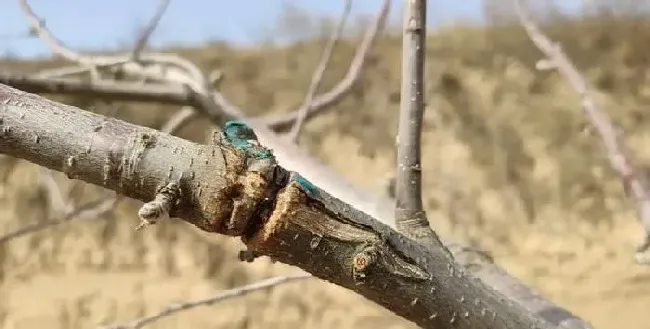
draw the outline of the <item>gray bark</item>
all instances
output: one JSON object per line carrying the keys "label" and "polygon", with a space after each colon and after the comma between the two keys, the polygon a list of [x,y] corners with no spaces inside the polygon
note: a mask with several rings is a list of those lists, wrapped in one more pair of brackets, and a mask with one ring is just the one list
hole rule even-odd
{"label": "gray bark", "polygon": [[[126,196],[143,201],[153,200],[159,189],[175,179],[182,189],[180,201],[170,212],[206,231],[242,236],[249,247],[286,263],[299,266],[321,278],[352,289],[426,328],[532,328],[591,328],[589,324],[544,298],[485,258],[454,244],[446,243],[462,267],[450,260],[442,249],[425,249],[396,233],[390,226],[394,225],[392,201],[377,198],[345,181],[324,165],[307,157],[295,146],[283,144],[269,129],[254,127],[262,145],[272,146],[276,161],[284,167],[288,163],[317,185],[312,187],[317,193],[296,194],[295,182],[286,186],[286,171],[278,166],[269,180],[272,164],[262,162],[255,164],[257,175],[246,168],[245,155],[222,141],[211,146],[197,144],[150,129],[94,114],[0,85],[0,153],[22,158],[48,168],[68,173],[71,177],[112,189]],[[374,260],[374,264],[360,274],[351,270],[353,261]],[[534,314],[543,317],[549,323],[532,325]],[[497,293],[464,271],[469,272],[501,292]],[[287,199],[295,203],[269,203],[262,200]],[[488,311],[498,322],[483,322]],[[321,182],[327,183],[330,189],[321,187]],[[356,238],[350,238],[350,232],[356,232]],[[287,237],[296,237],[296,244]],[[305,220],[314,227],[306,227]],[[304,244],[308,237],[309,249]],[[286,222],[286,228],[277,221]],[[360,277],[364,284],[357,284]]]}
{"label": "gray bark", "polygon": [[404,5],[403,21],[401,99],[397,141],[397,160],[395,194],[395,219],[398,230],[411,238],[434,248],[442,246],[440,240],[430,227],[422,202],[421,134],[424,111],[424,74],[426,42],[426,0],[405,0]]}
{"label": "gray bark", "polygon": [[240,236],[252,252],[273,257],[282,262],[300,267],[316,276],[353,290],[425,328],[547,328],[545,323],[516,306],[478,280],[466,274],[443,249],[428,250],[340,200],[332,197],[300,176],[287,172],[276,165],[270,151],[255,144],[256,137],[240,124],[226,126],[223,137],[210,146],[197,144],[159,132],[62,105],[3,86],[0,90],[0,100],[2,113],[0,151],[5,154],[25,159],[42,166],[64,172],[70,177],[108,188],[126,196],[144,201],[152,201],[163,187],[175,182],[180,188],[179,201],[171,206],[170,212],[207,231]]}

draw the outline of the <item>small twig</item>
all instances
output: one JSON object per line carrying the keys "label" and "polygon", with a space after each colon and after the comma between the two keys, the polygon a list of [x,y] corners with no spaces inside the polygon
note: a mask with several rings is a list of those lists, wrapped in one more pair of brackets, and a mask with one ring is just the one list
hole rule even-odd
{"label": "small twig", "polygon": [[33,233],[70,221],[76,218],[83,219],[90,219],[95,218],[113,210],[116,204],[121,199],[114,195],[107,198],[101,198],[98,200],[82,205],[60,217],[29,225],[24,227],[0,236],[0,244],[6,243],[13,239]]}
{"label": "small twig", "polygon": [[27,0],[18,0],[18,3],[23,13],[26,17],[31,30],[56,53],[71,61],[87,64],[89,63],[84,57],[73,51],[66,46],[52,34],[49,31],[45,26],[44,21],[39,18],[33,11],[27,2]]}
{"label": "small twig", "polygon": [[426,39],[426,0],[410,0],[404,2],[402,57],[402,71],[400,112],[397,141],[397,166],[395,186],[395,214],[397,229],[411,238],[425,244],[441,247],[441,243],[429,225],[422,203],[421,170],[421,134],[424,111],[424,79]]}
{"label": "small twig", "polygon": [[287,134],[288,139],[297,144],[301,129],[312,105],[313,99],[321,83],[327,68],[334,49],[343,32],[345,26],[352,7],[352,0],[346,0],[343,11],[336,27],[326,45],[324,49],[319,62],[312,76],[309,87],[302,104],[298,110],[298,116],[290,131]]}
{"label": "small twig", "polygon": [[[390,7],[390,0],[384,0],[379,12],[374,21],[370,24],[366,30],[362,40],[357,49],[346,74],[332,89],[313,98],[307,111],[306,120],[319,114],[323,111],[331,108],[339,101],[344,98],[360,78],[364,67],[365,61],[378,33],[383,27],[385,21],[388,15]],[[284,114],[258,117],[251,120],[262,123],[274,130],[281,130],[290,128],[299,117],[300,109],[296,110],[291,110]]]}
{"label": "small twig", "polygon": [[647,179],[641,171],[635,168],[629,151],[621,139],[618,132],[606,114],[598,108],[590,92],[590,88],[582,75],[564,52],[559,44],[552,41],[546,37],[524,9],[520,0],[515,0],[515,8],[521,23],[534,45],[549,59],[542,65],[547,68],[552,65],[569,82],[572,87],[580,96],[582,109],[601,138],[611,167],[621,176],[625,190],[633,199],[636,205],[638,217],[645,229],[645,236],[644,241],[637,249],[637,259],[642,258],[638,254],[646,251],[650,246],[650,196]]}
{"label": "small twig", "polygon": [[249,285],[227,290],[221,291],[213,296],[206,298],[193,301],[188,301],[169,305],[159,312],[155,314],[136,319],[126,324],[103,327],[102,329],[138,329],[143,327],[162,318],[169,316],[182,311],[202,306],[209,306],[214,304],[234,297],[238,297],[256,291],[273,287],[282,284],[296,281],[312,277],[310,273],[286,276],[275,277],[256,282]]}
{"label": "small twig", "polygon": [[[188,85],[195,90],[204,90],[207,85],[200,69],[189,61],[176,55],[158,54],[140,54],[138,64],[132,61],[132,53],[112,56],[90,56],[75,51],[69,48],[48,30],[43,22],[34,12],[26,0],[18,0],[21,9],[34,33],[55,53],[70,61],[78,63],[91,72],[91,76],[97,76],[98,68],[119,66],[119,71],[150,79],[175,82]],[[147,70],[144,64],[151,64]],[[169,66],[178,70],[168,70]]]}
{"label": "small twig", "polygon": [[170,0],[161,0],[158,5],[154,14],[148,24],[144,27],[136,40],[133,50],[132,55],[132,59],[138,62],[140,54],[144,49],[147,45],[150,38],[155,30],[168,7]]}
{"label": "small twig", "polygon": [[[80,66],[76,65],[74,66],[70,66],[52,69],[43,70],[31,76],[37,78],[61,78],[89,72],[89,69],[87,65]],[[97,65],[93,68],[98,69],[106,69],[117,66],[122,65],[129,62],[131,60],[119,58],[112,62],[109,62]]]}
{"label": "small twig", "polygon": [[72,207],[65,199],[61,190],[60,186],[55,181],[53,176],[53,172],[49,169],[42,167],[40,170],[42,183],[46,190],[50,201],[50,206],[56,216],[69,213],[72,211]]}
{"label": "small twig", "polygon": [[[219,111],[232,118],[243,119],[244,112],[228,101],[219,91],[211,90],[209,80],[196,65],[183,58],[174,55],[156,54],[141,54],[138,63],[130,61],[132,55],[100,56],[89,56],[74,51],[68,48],[51,33],[31,9],[25,0],[18,0],[30,25],[35,32],[50,48],[56,54],[87,67],[92,72],[96,72],[101,67],[107,66],[113,68],[119,72],[146,80],[156,81],[166,83],[173,82],[188,86],[195,93],[205,97],[215,104]],[[346,75],[341,81],[329,91],[314,98],[306,119],[313,117],[321,110],[329,108],[344,97],[359,79],[365,59],[378,32],[383,26],[390,7],[390,0],[384,0],[382,7],[374,22],[367,28],[362,42],[359,46]],[[287,120],[279,118],[281,122],[271,123],[271,129],[278,130],[293,123],[299,112],[293,111]],[[209,117],[216,118],[218,113],[208,113]],[[267,119],[258,122],[266,125]],[[125,64],[114,64],[124,60]],[[92,83],[101,82],[93,79]]]}
{"label": "small twig", "polygon": [[140,230],[147,227],[147,226],[156,224],[160,220],[169,219],[170,215],[169,214],[172,208],[180,198],[180,189],[178,184],[172,182],[161,188],[156,195],[155,199],[142,205],[138,212],[138,215],[142,222],[136,227],[136,230]]}
{"label": "small twig", "polygon": [[196,111],[192,108],[187,106],[183,106],[180,111],[179,111],[173,116],[161,127],[161,131],[169,134],[173,134],[176,132],[192,119],[196,116]]}

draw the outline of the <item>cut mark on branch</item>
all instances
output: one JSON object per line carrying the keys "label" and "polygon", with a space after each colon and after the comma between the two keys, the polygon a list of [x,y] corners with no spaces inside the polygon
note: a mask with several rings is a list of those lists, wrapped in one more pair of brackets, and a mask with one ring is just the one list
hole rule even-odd
{"label": "cut mark on branch", "polygon": [[356,251],[349,255],[348,261],[349,275],[356,282],[361,284],[366,276],[375,268],[380,268],[392,274],[411,280],[430,280],[430,274],[410,260],[395,252],[385,239],[371,228],[360,225],[343,218],[340,211],[327,206],[325,199],[320,198],[324,192],[311,195],[303,189],[302,184],[294,180],[296,175],[292,175],[293,179],[276,196],[274,208],[263,228],[252,237],[243,239],[245,243],[255,251],[259,248],[264,248],[267,243],[273,244],[278,233],[287,234],[286,230],[287,225],[292,224],[311,234],[310,245],[311,249],[318,248],[320,241],[333,240],[349,243],[354,246]]}
{"label": "cut mark on branch", "polygon": [[224,126],[223,135],[229,143],[238,149],[244,151],[246,155],[257,159],[272,158],[273,156],[271,150],[263,146],[261,146],[255,133],[247,124],[241,121],[228,121]]}
{"label": "cut mark on branch", "polygon": [[268,202],[273,199],[276,192],[276,180],[282,176],[282,169],[278,166],[271,150],[261,145],[257,139],[257,136],[251,127],[240,121],[228,121],[220,133],[217,144],[223,154],[227,173],[226,177],[228,181],[224,186],[211,195],[212,201],[204,211],[214,215],[210,221],[201,224],[202,229],[232,236],[238,236],[245,234],[256,214],[269,206]]}
{"label": "cut mark on branch", "polygon": [[144,133],[140,133],[135,136],[130,138],[128,142],[129,143],[126,149],[126,153],[122,159],[122,173],[121,182],[128,179],[134,175],[140,161],[144,156],[146,150],[155,146],[156,138],[154,135]]}

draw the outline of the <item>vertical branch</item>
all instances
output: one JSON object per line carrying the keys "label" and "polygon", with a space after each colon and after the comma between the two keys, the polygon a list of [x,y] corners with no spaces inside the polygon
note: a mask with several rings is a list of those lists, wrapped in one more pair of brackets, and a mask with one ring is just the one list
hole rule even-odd
{"label": "vertical branch", "polygon": [[424,76],[426,25],[426,0],[404,0],[402,58],[401,100],[397,142],[397,168],[395,189],[396,205],[395,211],[397,228],[406,235],[415,240],[441,246],[435,234],[430,227],[423,208],[421,190],[421,132],[424,109]]}

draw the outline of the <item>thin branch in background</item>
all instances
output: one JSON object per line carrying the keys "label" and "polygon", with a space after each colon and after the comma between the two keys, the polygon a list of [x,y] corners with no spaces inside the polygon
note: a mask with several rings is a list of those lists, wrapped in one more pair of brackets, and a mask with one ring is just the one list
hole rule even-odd
{"label": "thin branch in background", "polygon": [[[208,85],[200,69],[190,61],[176,55],[164,54],[141,54],[138,63],[132,61],[132,54],[128,54],[109,56],[95,56],[85,55],[69,48],[54,36],[47,28],[25,0],[18,0],[19,5],[31,28],[35,33],[50,49],[53,53],[57,54],[70,61],[80,64],[93,74],[101,67],[115,68],[116,72],[128,73],[134,76],[140,77],[144,80],[148,79],[167,82],[171,81],[190,86],[193,90],[205,92],[205,87]],[[173,68],[177,70],[168,69]]]}
{"label": "thin branch in background", "polygon": [[[44,25],[25,0],[18,0],[21,7],[31,27],[43,42],[50,47],[51,51],[69,60],[88,67],[88,71],[94,72],[100,67],[104,66],[116,69],[113,73],[120,72],[129,74],[133,77],[138,77],[140,81],[152,80],[167,84],[171,83],[178,84],[190,88],[184,93],[186,97],[195,99],[200,98],[199,102],[203,104],[196,109],[201,110],[213,121],[218,124],[222,124],[228,119],[243,119],[243,112],[231,103],[218,91],[211,91],[209,78],[205,76],[199,68],[188,60],[175,55],[157,54],[140,54],[138,63],[132,62],[131,55],[105,56],[87,56],[69,49],[52,34]],[[95,84],[102,81],[93,78],[90,83]],[[145,61],[149,66],[144,66]],[[177,70],[169,70],[173,67]]]}
{"label": "thin branch in background", "polygon": [[326,71],[334,49],[342,34],[352,7],[352,0],[346,0],[343,11],[338,22],[336,27],[328,41],[324,49],[319,62],[312,76],[309,87],[302,104],[298,110],[298,116],[287,136],[293,143],[298,143],[301,129],[312,105],[313,99],[320,85]]}
{"label": "thin branch in background", "polygon": [[621,177],[625,190],[629,192],[628,196],[632,197],[637,209],[637,215],[645,230],[645,237],[643,242],[637,249],[636,262],[648,264],[641,254],[650,248],[650,195],[647,178],[642,171],[637,169],[633,163],[630,152],[622,140],[617,129],[611,122],[606,113],[599,109],[591,95],[590,88],[586,80],[564,52],[559,44],[552,41],[541,31],[523,7],[521,0],[515,0],[515,8],[521,23],[534,45],[548,58],[543,66],[555,68],[570,84],[580,97],[582,109],[602,140],[610,165]]}
{"label": "thin branch in background", "polygon": [[32,32],[42,40],[54,52],[71,61],[88,64],[88,60],[84,57],[73,51],[66,46],[52,34],[50,32],[45,26],[44,20],[40,19],[33,11],[27,2],[27,0],[18,0],[19,7],[25,16]]}
{"label": "thin branch in background", "polygon": [[[98,67],[107,66],[117,72],[127,72],[133,77],[140,77],[142,81],[150,80],[165,83],[173,82],[188,86],[194,94],[201,95],[203,103],[209,102],[215,105],[196,108],[207,112],[205,114],[217,124],[223,124],[226,119],[244,119],[244,112],[228,101],[224,95],[210,87],[210,82],[196,65],[185,59],[174,55],[141,53],[138,64],[133,62],[130,55],[104,56],[89,56],[78,53],[68,48],[61,42],[47,29],[29,6],[25,0],[18,0],[30,25],[41,39],[49,46],[52,51],[67,59],[87,67],[91,74],[97,75]],[[384,0],[380,11],[375,20],[370,24],[345,76],[336,86],[329,91],[314,98],[306,118],[311,118],[321,111],[334,105],[345,96],[359,79],[366,56],[378,32],[383,26],[390,8],[390,0]],[[280,122],[280,125],[270,125],[273,130],[285,129],[294,122],[298,114],[297,110],[292,112],[288,121]],[[267,127],[266,120],[253,120]],[[125,64],[116,64],[123,60]],[[98,79],[91,79],[92,84]]]}
{"label": "thin branch in background", "polygon": [[160,0],[155,12],[148,24],[143,28],[141,32],[137,38],[133,49],[132,58],[135,62],[139,60],[140,53],[144,50],[148,43],[152,35],[155,30],[168,7],[171,0]]}
{"label": "thin branch in background", "polygon": [[430,227],[422,204],[421,170],[421,134],[424,109],[424,79],[426,40],[426,0],[410,0],[404,2],[402,57],[401,101],[397,141],[397,162],[395,188],[395,217],[397,229],[411,238],[424,244],[439,247],[443,246],[435,233]]}
{"label": "thin branch in background", "polygon": [[136,319],[130,322],[125,324],[104,327],[101,329],[138,329],[161,319],[179,312],[202,306],[210,306],[216,303],[224,301],[235,297],[239,297],[255,291],[266,289],[286,283],[293,282],[304,279],[311,278],[311,274],[306,273],[290,276],[283,276],[275,277],[263,280],[244,286],[219,292],[213,296],[203,299],[192,301],[188,301],[169,305],[159,312],[151,315]]}
{"label": "thin branch in background", "polygon": [[108,197],[102,197],[95,201],[87,203],[67,212],[62,216],[51,219],[23,227],[16,230],[0,236],[0,244],[6,243],[14,239],[30,234],[47,229],[60,224],[76,219],[93,219],[98,217],[113,210],[118,202],[121,198],[114,194]]}
{"label": "thin branch in background", "polygon": [[68,213],[71,211],[71,206],[65,199],[62,192],[60,187],[54,179],[52,170],[42,167],[40,169],[40,174],[41,182],[45,188],[47,194],[49,198],[49,204],[55,216]]}
{"label": "thin branch in background", "polygon": [[196,111],[192,108],[188,106],[183,106],[180,111],[175,114],[161,127],[160,131],[170,134],[174,134],[193,119],[196,117]]}
{"label": "thin branch in background", "polygon": [[[89,67],[86,65],[79,66],[80,65],[69,66],[58,68],[43,70],[31,76],[37,78],[41,78],[45,79],[50,78],[62,78],[64,77],[87,73],[89,72]],[[102,64],[94,66],[95,69],[106,69],[117,66],[122,65],[131,61],[127,59],[116,59],[115,61]]]}
{"label": "thin branch in background", "polygon": [[99,74],[92,60],[68,48],[63,42],[59,40],[46,28],[44,20],[43,20],[37,16],[27,2],[27,0],[18,0],[19,6],[25,16],[30,27],[32,34],[38,37],[48,45],[52,51],[71,61],[77,62],[86,68],[93,80],[97,80],[99,78]]}
{"label": "thin branch in background", "polygon": [[[313,98],[307,111],[306,120],[314,117],[323,111],[330,108],[344,98],[361,77],[366,60],[378,33],[382,30],[389,13],[390,5],[390,0],[384,0],[379,12],[372,23],[368,27],[365,32],[362,40],[357,49],[346,74],[332,89]],[[300,114],[300,109],[296,110],[290,110],[285,113],[278,115],[267,115],[251,119],[265,125],[272,129],[278,131],[290,128],[298,118]]]}

